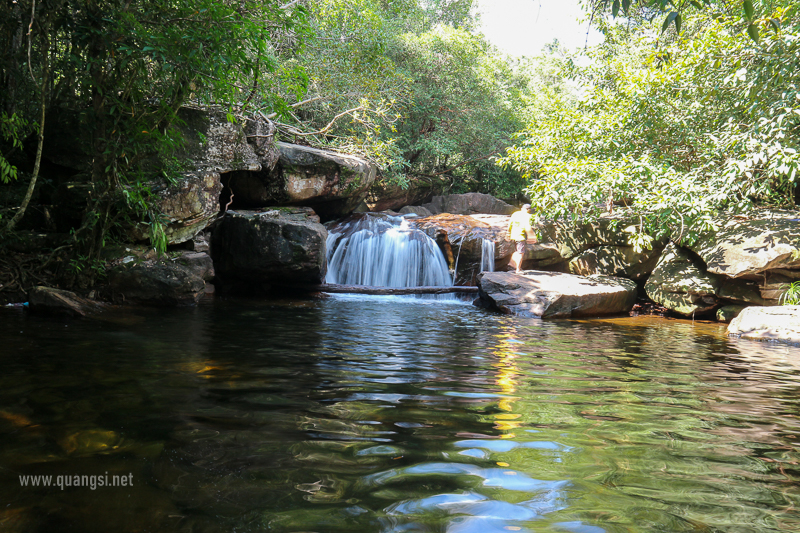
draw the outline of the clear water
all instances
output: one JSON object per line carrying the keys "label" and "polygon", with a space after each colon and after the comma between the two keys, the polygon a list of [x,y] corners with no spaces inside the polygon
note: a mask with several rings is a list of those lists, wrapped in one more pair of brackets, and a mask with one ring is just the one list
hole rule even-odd
{"label": "clear water", "polygon": [[[113,313],[98,321],[38,318],[15,311],[0,311],[0,498],[0,531],[51,532],[508,532],[790,532],[800,530],[800,348],[727,339],[722,325],[649,318],[545,322],[494,315],[465,304],[410,299],[336,297],[305,301],[220,300],[194,308]],[[105,475],[131,476],[130,487],[21,487],[19,475]]]}

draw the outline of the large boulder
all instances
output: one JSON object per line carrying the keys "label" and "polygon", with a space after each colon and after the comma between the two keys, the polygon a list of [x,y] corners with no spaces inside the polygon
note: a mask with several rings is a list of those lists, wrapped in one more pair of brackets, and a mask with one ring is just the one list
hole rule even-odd
{"label": "large boulder", "polygon": [[[165,225],[164,230],[169,244],[176,244],[191,240],[217,217],[219,212],[219,198],[222,187],[219,173],[211,171],[203,171],[184,174],[171,183],[164,180],[155,180],[151,187],[151,204],[163,214]],[[141,223],[132,227],[129,232],[130,238],[135,241],[141,241],[149,238],[149,226]]]}
{"label": "large boulder", "polygon": [[326,256],[327,231],[320,223],[314,211],[308,208],[274,208],[263,211],[229,211],[212,232],[211,247],[217,276],[223,283],[236,286],[246,284],[252,287],[268,290],[278,284],[314,284],[323,282],[327,269]]}
{"label": "large boulder", "polygon": [[261,169],[261,162],[252,145],[248,143],[248,138],[244,130],[244,125],[229,121],[227,113],[223,110],[182,108],[178,114],[180,121],[177,125],[185,141],[178,157],[189,161],[190,172],[202,173],[207,172],[225,173],[238,170],[257,171]]}
{"label": "large boulder", "polygon": [[[572,222],[561,220],[540,219],[538,225],[543,241],[556,243],[560,254],[565,260],[570,261],[584,252],[591,249],[607,246],[620,247],[630,247],[629,241],[630,233],[623,230],[627,227],[638,223],[638,217],[624,211],[618,211],[613,214],[605,214],[592,221],[584,222]],[[665,242],[655,243],[655,247],[664,246]]]}
{"label": "large boulder", "polygon": [[589,278],[562,273],[533,271],[525,271],[522,275],[506,272],[483,273],[479,275],[480,302],[484,305],[504,313],[522,316],[548,318],[594,316],[625,313],[629,312],[635,302],[637,291],[636,283],[628,279],[599,276]]}
{"label": "large boulder", "polygon": [[476,193],[466,193],[464,194],[458,194],[442,196],[434,196],[429,203],[422,205],[433,214],[445,213],[466,215],[477,214],[490,214],[509,215],[515,212],[517,208],[488,194]]}
{"label": "large boulder", "polygon": [[569,269],[572,274],[584,276],[597,275],[603,275],[630,278],[637,281],[645,278],[652,272],[665,246],[661,245],[648,250],[637,251],[631,246],[602,246],[583,251],[569,262]]}
{"label": "large boulder", "polygon": [[706,262],[708,272],[724,275],[733,278],[762,279],[762,272],[777,269],[800,269],[800,213],[795,211],[763,210],[749,217],[739,216],[723,216],[715,220],[716,230],[703,233],[691,248]]}
{"label": "large boulder", "polygon": [[441,194],[449,184],[446,180],[434,178],[414,178],[403,184],[390,184],[377,179],[370,188],[367,199],[367,205],[372,212],[380,212],[388,210],[397,210],[405,206],[416,205],[429,201],[434,195]]}
{"label": "large boulder", "polygon": [[209,256],[204,253],[189,252],[175,257],[166,257],[141,261],[131,256],[120,260],[108,270],[107,296],[116,303],[131,303],[156,306],[174,306],[195,304],[207,291],[206,282],[214,277],[213,265]]}
{"label": "large boulder", "polygon": [[712,310],[718,305],[716,293],[723,281],[720,277],[705,271],[701,262],[690,256],[688,251],[669,242],[645,285],[646,294],[654,301],[673,311],[687,316]]}
{"label": "large boulder", "polygon": [[276,142],[279,158],[273,168],[263,168],[260,172],[237,172],[225,177],[225,182],[232,192],[236,206],[261,207],[272,205],[298,205],[313,206],[316,212],[327,217],[335,217],[349,214],[364,201],[367,191],[374,181],[377,169],[374,164],[358,157],[300,145]]}
{"label": "large boulder", "polygon": [[774,340],[800,344],[800,306],[763,307],[747,307],[735,318],[731,322],[728,327],[728,334],[739,335],[746,338],[762,340]]}

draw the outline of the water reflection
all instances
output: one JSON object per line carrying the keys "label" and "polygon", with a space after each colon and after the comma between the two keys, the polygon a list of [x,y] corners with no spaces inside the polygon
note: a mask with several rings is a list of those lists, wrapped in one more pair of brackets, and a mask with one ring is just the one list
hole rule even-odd
{"label": "water reflection", "polygon": [[[734,531],[774,532],[799,530],[800,367],[797,348],[728,340],[717,325],[658,319],[541,322],[491,315],[465,304],[406,299],[339,297],[307,301],[224,300],[194,309],[127,313],[101,322],[43,319],[12,312],[0,316],[4,373],[0,377],[0,494],[7,505],[0,513],[0,531],[286,531],[428,531],[432,532],[559,531],[584,533]],[[134,487],[79,488],[20,487],[19,475],[104,474],[133,475]]]}

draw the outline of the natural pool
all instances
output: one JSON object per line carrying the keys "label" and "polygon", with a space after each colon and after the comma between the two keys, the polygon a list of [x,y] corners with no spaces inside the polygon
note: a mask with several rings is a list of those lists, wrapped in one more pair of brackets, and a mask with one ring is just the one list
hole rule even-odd
{"label": "natural pool", "polygon": [[[477,532],[788,532],[800,529],[800,348],[725,338],[723,325],[642,317],[583,321],[537,321],[494,315],[466,304],[376,297],[335,297],[303,301],[222,299],[193,308],[115,312],[98,321],[44,318],[0,309],[0,495],[0,532]],[[132,486],[103,487],[65,486],[21,486],[20,476],[76,477],[128,476]]]}

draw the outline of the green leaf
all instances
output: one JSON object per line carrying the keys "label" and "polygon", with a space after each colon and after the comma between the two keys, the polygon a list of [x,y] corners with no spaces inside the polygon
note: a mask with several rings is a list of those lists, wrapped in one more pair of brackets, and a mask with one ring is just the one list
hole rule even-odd
{"label": "green leaf", "polygon": [[754,23],[750,23],[747,28],[747,32],[751,39],[757,43],[759,42],[759,31],[757,27]]}
{"label": "green leaf", "polygon": [[627,15],[629,12],[631,0],[622,0],[622,8],[625,14]]}
{"label": "green leaf", "polygon": [[682,18],[680,14],[678,14],[675,18],[676,33],[680,34],[681,28]]}
{"label": "green leaf", "polygon": [[620,7],[620,0],[614,0],[612,7],[612,14],[615,19],[618,15]]}
{"label": "green leaf", "polygon": [[673,22],[679,16],[678,12],[672,11],[674,12],[670,12],[663,23],[661,32],[663,33],[668,28],[669,24]]}
{"label": "green leaf", "polygon": [[[745,14],[747,20],[752,20],[754,16],[754,7],[752,1],[753,0],[744,0],[743,2],[743,6]],[[749,28],[748,31],[749,33]]]}

